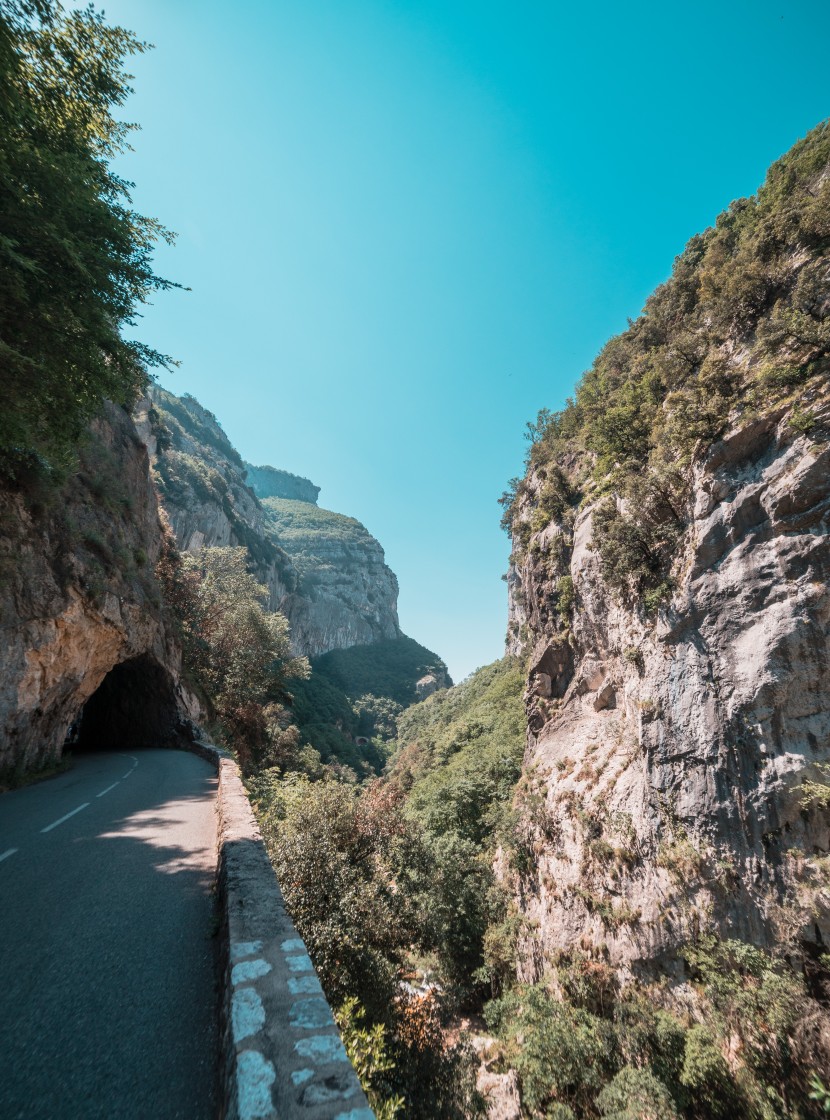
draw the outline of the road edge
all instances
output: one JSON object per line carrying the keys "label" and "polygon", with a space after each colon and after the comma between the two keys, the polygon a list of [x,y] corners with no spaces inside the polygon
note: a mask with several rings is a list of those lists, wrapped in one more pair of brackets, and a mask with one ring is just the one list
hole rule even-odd
{"label": "road edge", "polygon": [[189,744],[187,749],[208,761],[217,772],[217,902],[219,907],[220,1059],[220,1120],[376,1120],[344,1048],[306,947],[286,911],[280,888],[235,761],[228,753],[203,739]]}

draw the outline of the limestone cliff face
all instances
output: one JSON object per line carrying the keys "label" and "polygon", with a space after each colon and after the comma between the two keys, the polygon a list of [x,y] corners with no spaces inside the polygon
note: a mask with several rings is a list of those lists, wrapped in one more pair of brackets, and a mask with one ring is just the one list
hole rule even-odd
{"label": "limestone cliff face", "polygon": [[672,279],[650,299],[643,316],[606,347],[563,414],[541,417],[526,477],[516,485],[509,514],[515,550],[509,574],[508,651],[528,657],[526,758],[517,802],[528,870],[511,881],[525,923],[520,968],[526,978],[538,978],[559,953],[578,951],[607,960],[624,976],[679,972],[681,947],[705,931],[791,951],[826,945],[830,934],[830,820],[830,536],[830,131],[821,127],[778,163],[756,198],[737,203],[677,261]]}
{"label": "limestone cliff face", "polygon": [[290,623],[294,650],[311,657],[332,650],[399,636],[396,578],[384,562],[383,548],[357,520],[316,507],[319,488],[309,481],[271,467],[253,467],[244,463],[214,416],[190,396],[179,398],[156,387],[137,412],[138,427],[149,446],[161,498],[180,548],[191,552],[205,546],[243,545],[249,549],[258,578],[269,588],[270,609],[283,611]]}
{"label": "limestone cliff face", "polygon": [[830,851],[828,816],[805,796],[804,781],[822,781],[822,765],[830,761],[830,711],[827,674],[830,663],[830,400],[817,409],[821,425],[798,435],[787,408],[728,433],[695,467],[690,522],[673,568],[677,583],[671,601],[654,616],[616,602],[606,586],[592,542],[592,504],[578,515],[567,569],[574,582],[575,606],[571,631],[565,635],[554,614],[560,573],[547,565],[547,546],[559,531],[552,525],[510,581],[513,614],[532,642],[527,699],[529,735],[526,762],[525,820],[538,852],[535,873],[521,888],[522,909],[538,930],[525,944],[525,972],[533,976],[557,950],[603,946],[612,962],[631,972],[670,962],[677,948],[706,928],[768,946],[794,932],[821,945],[830,935],[830,894],[815,856]]}
{"label": "limestone cliff face", "polygon": [[297,647],[309,656],[401,636],[397,613],[398,582],[386,564],[382,547],[359,521],[304,502],[267,498],[263,503],[269,523],[300,574],[299,594],[292,601],[288,615]]}
{"label": "limestone cliff face", "polygon": [[154,569],[163,541],[156,497],[149,475],[147,451],[124,410],[109,405],[80,452],[80,469],[60,491],[36,495],[0,490],[0,645],[3,667],[0,683],[0,769],[40,767],[59,757],[70,726],[110,672],[120,669],[132,696],[140,698],[144,690],[153,692],[152,713],[148,707],[145,723],[157,744],[174,738],[183,719],[198,712],[179,682],[180,652],[165,623]]}
{"label": "limestone cliff face", "polygon": [[247,546],[258,579],[268,588],[271,610],[285,609],[298,584],[297,575],[288,557],[268,535],[261,506],[247,483],[245,466],[215,417],[192,397],[179,398],[153,385],[147,399],[141,402],[135,412],[137,428],[147,444],[160,497],[178,544],[183,551],[197,551],[203,547]]}

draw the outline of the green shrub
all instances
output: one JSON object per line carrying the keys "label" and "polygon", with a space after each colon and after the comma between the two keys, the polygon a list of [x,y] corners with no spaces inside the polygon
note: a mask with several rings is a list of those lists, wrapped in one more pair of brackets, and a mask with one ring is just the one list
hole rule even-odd
{"label": "green shrub", "polygon": [[691,1093],[705,1115],[715,1118],[732,1116],[736,1114],[737,1105],[735,1085],[717,1040],[706,1024],[696,1024],[687,1032],[683,1066],[681,1074],[681,1082]]}
{"label": "green shrub", "polygon": [[596,1102],[601,1116],[606,1120],[679,1120],[679,1115],[671,1096],[666,1087],[649,1069],[625,1066],[599,1094]]}
{"label": "green shrub", "polygon": [[527,431],[532,444],[527,465],[544,482],[535,500],[527,479],[514,478],[501,501],[505,508],[502,523],[511,533],[516,554],[526,552],[532,536],[550,520],[566,518],[575,505],[610,492],[626,503],[606,502],[595,511],[593,542],[599,553],[605,578],[620,597],[645,598],[646,610],[654,610],[670,592],[668,577],[678,540],[688,523],[692,462],[742,416],[790,404],[790,426],[797,432],[810,432],[815,418],[793,395],[812,385],[820,392],[830,371],[830,321],[826,301],[826,252],[830,239],[830,122],[816,127],[770,168],[765,182],[754,197],[734,202],[710,230],[692,238],[675,262],[671,278],[648,298],[642,315],[606,344],[561,412],[542,411]]}
{"label": "green shrub", "polygon": [[395,1064],[390,1052],[387,1038],[388,1030],[384,1024],[376,1023],[370,1027],[366,1025],[366,1012],[355,997],[349,997],[336,1012],[335,1016],[347,1054],[356,1072],[377,1120],[393,1120],[400,1115],[404,1103],[403,1097],[395,1093],[393,1088]]}
{"label": "green shrub", "polygon": [[504,1044],[508,1061],[518,1072],[521,1083],[522,1101],[530,1111],[540,1110],[556,1099],[580,1111],[590,1109],[594,1098],[613,1069],[613,1031],[608,1022],[588,1012],[554,1000],[542,987],[523,986],[486,1006],[487,1025],[497,1032]]}

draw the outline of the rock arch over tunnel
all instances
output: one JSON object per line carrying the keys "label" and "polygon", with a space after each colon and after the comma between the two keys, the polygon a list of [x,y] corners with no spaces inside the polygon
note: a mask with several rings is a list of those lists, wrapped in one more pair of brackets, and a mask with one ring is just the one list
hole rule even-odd
{"label": "rock arch over tunnel", "polygon": [[173,683],[167,671],[148,654],[117,664],[106,676],[99,687],[85,704],[77,724],[77,738],[71,748],[83,751],[90,750],[135,749],[176,745],[180,737],[178,733],[180,721]]}

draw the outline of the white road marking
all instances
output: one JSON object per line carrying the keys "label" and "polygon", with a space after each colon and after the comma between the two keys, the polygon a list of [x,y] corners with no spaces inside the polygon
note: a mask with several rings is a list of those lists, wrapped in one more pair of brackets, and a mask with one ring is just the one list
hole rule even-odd
{"label": "white road marking", "polygon": [[323,995],[316,997],[296,1000],[289,1009],[289,1023],[292,1027],[300,1029],[319,1029],[334,1025],[331,1011]]}
{"label": "white road marking", "polygon": [[0,863],[4,860],[17,852],[19,850],[16,848],[11,848],[0,854]]}
{"label": "white road marking", "polygon": [[323,1064],[336,1061],[348,1063],[348,1058],[343,1043],[338,1035],[319,1035],[308,1038],[301,1039],[294,1044],[294,1052],[316,1064]]}
{"label": "white road marking", "polygon": [[244,957],[250,956],[262,950],[262,940],[257,940],[248,942],[233,942],[230,948],[231,962],[234,964]]}
{"label": "white road marking", "polygon": [[120,784],[120,780],[114,783],[108,787],[103,791],[96,795],[99,798],[109,792],[113,789],[119,784]]}
{"label": "white road marking", "polygon": [[88,807],[89,803],[85,803],[65,815],[58,820],[40,830],[42,834],[50,831],[66,821],[79,812]]}
{"label": "white road marking", "polygon": [[287,956],[285,960],[289,970],[294,973],[299,972],[312,972],[314,971],[312,962],[307,954],[292,956]]}

